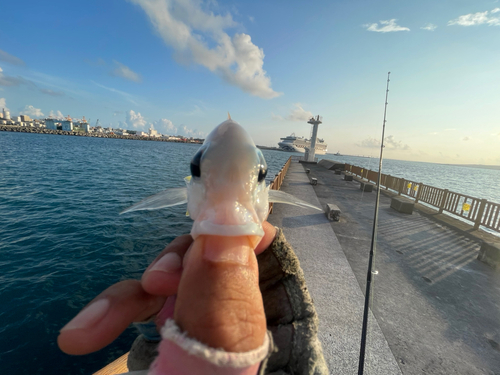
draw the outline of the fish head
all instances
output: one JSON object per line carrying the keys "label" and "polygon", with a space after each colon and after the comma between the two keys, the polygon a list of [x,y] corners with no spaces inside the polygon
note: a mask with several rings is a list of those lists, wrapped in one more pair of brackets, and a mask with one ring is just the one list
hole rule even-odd
{"label": "fish head", "polygon": [[201,235],[236,236],[247,236],[253,246],[257,245],[263,235],[262,223],[268,216],[268,188],[266,188],[265,179],[267,172],[267,164],[261,151],[255,145],[250,136],[241,125],[230,119],[218,125],[208,136],[191,161],[191,176],[186,180],[188,191],[188,214],[194,221],[191,234],[194,239]]}

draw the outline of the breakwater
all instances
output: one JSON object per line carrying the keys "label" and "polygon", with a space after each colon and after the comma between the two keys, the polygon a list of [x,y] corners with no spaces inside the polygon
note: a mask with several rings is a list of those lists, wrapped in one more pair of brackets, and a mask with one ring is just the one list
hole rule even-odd
{"label": "breakwater", "polygon": [[[490,230],[500,233],[500,204],[483,199],[478,198],[444,189],[431,186],[404,178],[396,177],[382,173],[381,178],[380,185],[387,190],[395,191],[399,195],[403,195],[414,199],[416,203],[422,203],[437,209],[439,213],[447,213],[454,216],[458,216],[461,219],[473,223],[474,229],[478,229],[482,226]],[[346,163],[345,166],[345,171],[376,184],[378,180],[378,172]]]}
{"label": "breakwater", "polygon": [[5,125],[0,125],[0,131],[4,131],[24,133],[50,134],[57,135],[76,136],[100,138],[107,138],[150,141],[169,142],[180,143],[191,143],[202,144],[203,140],[180,139],[172,140],[164,138],[132,135],[122,135],[102,133],[92,132],[71,131],[57,130],[43,128],[29,127]]}

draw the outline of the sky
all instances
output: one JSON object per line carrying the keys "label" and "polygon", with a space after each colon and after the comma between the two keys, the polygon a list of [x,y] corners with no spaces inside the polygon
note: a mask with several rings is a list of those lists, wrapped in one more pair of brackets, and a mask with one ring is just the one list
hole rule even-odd
{"label": "sky", "polygon": [[377,156],[380,151],[387,73],[391,72],[388,103],[384,154],[386,158],[442,163],[500,165],[500,0],[434,0],[404,1],[320,0],[312,2],[285,0],[267,1],[127,0],[48,1],[18,0],[3,3],[0,27],[0,108],[8,108],[12,115],[27,114],[35,118],[67,116],[90,119],[91,124],[137,130],[155,129],[164,134],[178,134],[203,138],[230,113],[232,118],[244,126],[258,145],[277,146],[280,138],[292,134],[309,137],[312,129],[307,121],[313,114],[324,118],[317,135],[328,144],[329,152],[353,155]]}

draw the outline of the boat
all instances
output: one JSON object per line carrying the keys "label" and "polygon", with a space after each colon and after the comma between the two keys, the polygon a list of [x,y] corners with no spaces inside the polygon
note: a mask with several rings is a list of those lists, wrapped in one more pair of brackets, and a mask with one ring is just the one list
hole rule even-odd
{"label": "boat", "polygon": [[338,152],[332,155],[337,156],[342,156],[344,155],[340,154],[339,150]]}
{"label": "boat", "polygon": [[[306,149],[311,147],[311,143],[309,139],[305,139],[304,137],[298,137],[293,133],[286,137],[282,138],[278,145],[282,150],[292,152],[296,152],[305,153]],[[323,139],[317,138],[315,148],[315,154],[320,155],[325,155],[327,152],[327,145]]]}

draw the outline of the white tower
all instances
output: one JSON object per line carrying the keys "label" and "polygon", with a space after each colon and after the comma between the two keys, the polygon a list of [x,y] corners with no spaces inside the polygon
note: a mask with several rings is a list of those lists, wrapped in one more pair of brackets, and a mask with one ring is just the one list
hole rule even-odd
{"label": "white tower", "polygon": [[6,120],[10,120],[10,113],[7,109],[7,112],[4,107],[3,109],[3,118]]}
{"label": "white tower", "polygon": [[315,158],[315,146],[317,137],[318,129],[318,125],[322,123],[322,118],[318,114],[317,118],[313,117],[309,119],[308,123],[313,125],[313,128],[311,140],[310,139],[311,144],[310,148],[307,154],[305,155],[307,156],[306,161],[310,162],[314,162]]}

